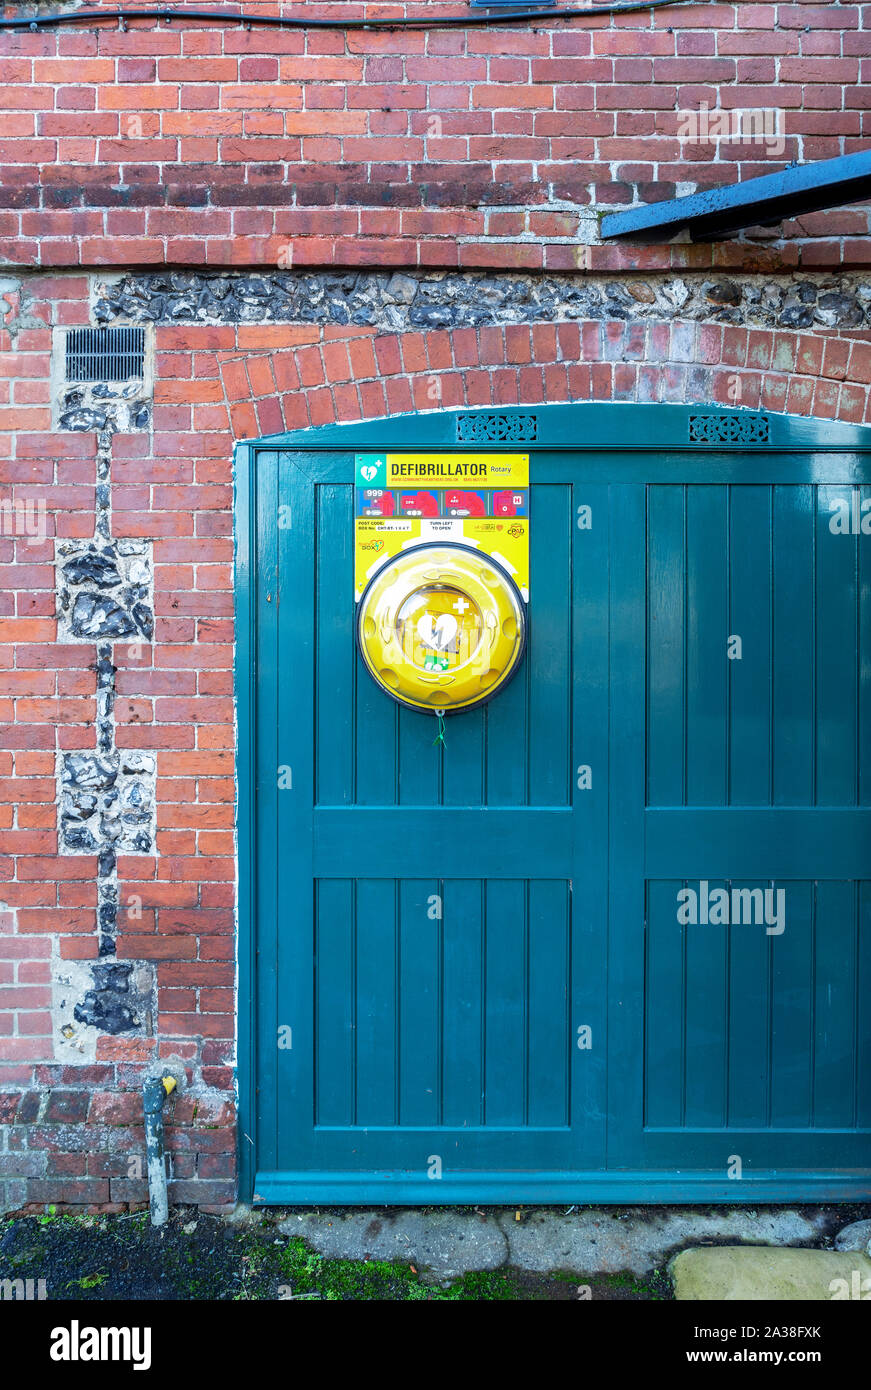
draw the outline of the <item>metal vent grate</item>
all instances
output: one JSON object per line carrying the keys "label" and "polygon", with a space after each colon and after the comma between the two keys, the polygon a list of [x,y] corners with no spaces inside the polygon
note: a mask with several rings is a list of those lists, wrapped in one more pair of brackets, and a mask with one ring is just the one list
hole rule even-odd
{"label": "metal vent grate", "polygon": [[689,421],[689,443],[768,443],[770,438],[769,417],[762,415],[743,414],[731,415],[703,414],[705,415],[691,415]]}
{"label": "metal vent grate", "polygon": [[460,414],[457,418],[457,440],[472,442],[524,442],[537,440],[537,418],[535,414],[499,413],[475,413],[473,414]]}
{"label": "metal vent grate", "polygon": [[121,381],[144,376],[144,327],[121,327],[117,328],[77,328],[69,330],[66,341],[66,381],[73,382]]}

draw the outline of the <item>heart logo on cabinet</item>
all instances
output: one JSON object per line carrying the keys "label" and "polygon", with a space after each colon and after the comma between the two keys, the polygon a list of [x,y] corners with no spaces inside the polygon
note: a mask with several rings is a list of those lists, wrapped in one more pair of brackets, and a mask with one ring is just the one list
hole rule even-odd
{"label": "heart logo on cabinet", "polygon": [[458,629],[458,623],[455,617],[447,613],[440,614],[435,621],[432,614],[426,613],[418,620],[417,627],[418,636],[424,645],[434,650],[445,650],[452,642],[456,636]]}

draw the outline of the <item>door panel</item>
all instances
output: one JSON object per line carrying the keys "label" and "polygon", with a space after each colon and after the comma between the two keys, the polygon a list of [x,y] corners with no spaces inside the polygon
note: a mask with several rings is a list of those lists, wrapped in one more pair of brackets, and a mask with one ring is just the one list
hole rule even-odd
{"label": "door panel", "polygon": [[[647,783],[645,840],[644,1122],[626,1141],[631,1160],[649,1167],[687,1162],[723,1173],[737,1155],[745,1168],[835,1169],[869,1156],[869,1135],[857,1133],[871,1087],[867,1011],[859,1002],[869,946],[867,910],[871,825],[860,800],[859,758],[869,691],[867,600],[858,577],[866,572],[861,537],[832,533],[832,505],[852,490],[833,486],[649,486],[647,502]],[[727,902],[729,920],[680,921],[677,908],[683,891]],[[768,927],[755,913],[763,892],[782,895],[782,917]]]}
{"label": "door panel", "polygon": [[[754,926],[677,927],[674,902],[682,880],[649,883],[645,980],[645,1124],[652,1128],[806,1129],[851,1128],[871,1080],[861,1050],[861,1027],[858,1007],[862,935],[867,932],[868,883],[782,881],[789,916],[783,938],[768,937]],[[736,889],[754,884],[734,880]],[[710,881],[712,891],[726,881]]]}
{"label": "door panel", "polygon": [[[868,747],[867,717],[871,711],[871,640],[868,537],[833,534],[829,526],[835,501],[850,502],[850,487],[742,486],[652,486],[647,489],[647,729],[647,802],[659,806],[853,806],[867,803],[869,780],[859,753]],[[741,636],[742,658],[723,661],[728,636]],[[871,497],[871,489],[857,489],[857,497]]]}
{"label": "door panel", "polygon": [[348,1126],[566,1126],[569,1122],[568,1069],[569,1037],[570,897],[567,883],[555,880],[329,880],[317,882],[315,954],[315,1123]]}

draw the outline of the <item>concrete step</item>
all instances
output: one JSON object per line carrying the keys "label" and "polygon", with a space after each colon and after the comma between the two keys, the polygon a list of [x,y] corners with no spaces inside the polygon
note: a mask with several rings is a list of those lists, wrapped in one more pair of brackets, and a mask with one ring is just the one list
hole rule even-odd
{"label": "concrete step", "polygon": [[833,1301],[855,1299],[871,1300],[871,1258],[862,1252],[769,1247],[744,1245],[686,1249],[673,1259],[670,1268],[677,1300]]}

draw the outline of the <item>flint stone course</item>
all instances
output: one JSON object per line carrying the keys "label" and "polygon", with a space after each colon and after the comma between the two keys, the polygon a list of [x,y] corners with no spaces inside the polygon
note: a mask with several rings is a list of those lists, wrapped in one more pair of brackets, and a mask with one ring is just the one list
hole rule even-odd
{"label": "flint stone course", "polygon": [[871,328],[871,277],[862,273],[784,275],[765,282],[757,276],[709,277],[660,273],[641,279],[566,274],[537,276],[520,274],[344,272],[279,271],[230,274],[161,271],[125,274],[95,285],[95,322],[236,324],[282,322],[363,326],[386,332],[572,320],[684,319],[770,328]]}

